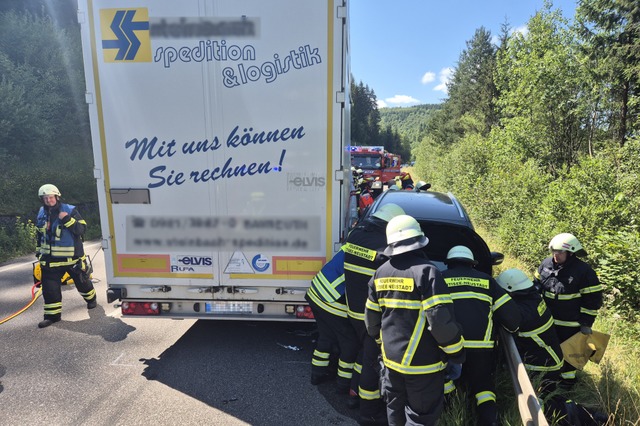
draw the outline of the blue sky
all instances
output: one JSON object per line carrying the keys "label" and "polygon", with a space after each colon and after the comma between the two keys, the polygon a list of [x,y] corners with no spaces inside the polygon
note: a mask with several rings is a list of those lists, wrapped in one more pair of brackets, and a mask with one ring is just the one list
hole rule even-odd
{"label": "blue sky", "polygon": [[[472,38],[476,29],[483,26],[495,37],[499,35],[502,24],[507,21],[513,30],[524,31],[529,18],[544,6],[544,0],[453,0],[449,1],[417,0],[350,0],[351,71],[356,83],[362,82],[374,90],[380,107],[393,107],[442,102],[447,97],[445,84],[462,51],[466,48],[466,42]],[[553,0],[553,7],[561,9],[565,17],[571,19],[575,12],[576,0]]]}

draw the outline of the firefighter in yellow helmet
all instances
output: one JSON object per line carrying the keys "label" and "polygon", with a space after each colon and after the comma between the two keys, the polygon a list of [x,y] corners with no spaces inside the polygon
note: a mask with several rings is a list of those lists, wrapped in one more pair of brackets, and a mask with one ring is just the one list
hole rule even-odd
{"label": "firefighter in yellow helmet", "polygon": [[522,320],[518,331],[513,337],[520,356],[530,377],[539,377],[540,386],[537,392],[539,398],[544,401],[543,408],[547,420],[560,425],[605,425],[608,417],[603,413],[588,408],[573,401],[558,391],[557,386],[561,381],[561,371],[564,364],[562,351],[550,311],[529,277],[521,270],[514,268],[502,272],[496,279],[500,286],[506,290],[517,305],[522,315]]}
{"label": "firefighter in yellow helmet", "polygon": [[[595,271],[585,262],[577,257],[587,255],[578,239],[570,233],[561,233],[552,238],[548,247],[551,252],[551,256],[544,259],[539,267],[535,276],[535,281],[552,313],[560,343],[579,332],[586,334],[591,334],[591,327],[595,320],[597,313],[603,302],[602,286]],[[571,385],[575,382],[576,374],[576,369],[568,363],[564,364],[562,377],[566,385]]]}
{"label": "firefighter in yellow helmet", "polygon": [[44,319],[38,325],[39,329],[47,327],[61,319],[62,305],[61,278],[67,273],[72,277],[78,291],[86,301],[88,310],[97,307],[96,293],[90,278],[90,265],[85,256],[82,237],[86,228],[86,223],[77,210],[75,206],[61,202],[61,194],[57,187],[51,184],[45,184],[39,188],[38,195],[43,203],[36,217],[36,235],[37,239],[36,254],[42,269],[42,293],[44,300]]}
{"label": "firefighter in yellow helmet", "polygon": [[386,228],[388,246],[383,252],[391,258],[378,268],[369,282],[369,294],[366,306],[365,322],[369,336],[380,340],[384,367],[382,375],[382,393],[387,405],[387,420],[390,425],[436,425],[443,409],[445,377],[455,381],[460,375],[465,357],[464,341],[461,328],[456,321],[452,300],[448,287],[438,269],[427,257],[423,249],[429,241],[414,218],[407,215],[399,215],[390,220]]}
{"label": "firefighter in yellow helmet", "polygon": [[460,384],[467,389],[470,397],[474,399],[477,424],[481,426],[498,425],[498,418],[494,372],[495,360],[495,332],[494,325],[500,325],[510,332],[517,332],[521,319],[520,312],[516,304],[492,276],[475,268],[478,264],[470,248],[463,245],[457,245],[450,248],[445,262],[448,268],[442,274],[451,294],[456,314],[456,319],[462,326],[467,356]]}

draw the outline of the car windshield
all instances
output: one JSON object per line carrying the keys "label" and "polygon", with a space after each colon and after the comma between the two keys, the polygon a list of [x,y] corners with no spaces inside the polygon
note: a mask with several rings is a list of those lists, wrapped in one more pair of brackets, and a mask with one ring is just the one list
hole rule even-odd
{"label": "car windshield", "polygon": [[373,170],[381,168],[381,158],[379,154],[361,155],[363,154],[353,154],[352,163],[354,167],[369,170]]}

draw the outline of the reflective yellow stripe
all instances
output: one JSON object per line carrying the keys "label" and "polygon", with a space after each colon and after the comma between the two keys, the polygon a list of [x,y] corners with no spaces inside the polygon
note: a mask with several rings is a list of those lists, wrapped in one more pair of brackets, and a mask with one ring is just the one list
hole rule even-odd
{"label": "reflective yellow stripe", "polygon": [[422,309],[421,301],[413,300],[398,299],[384,298],[380,298],[378,301],[379,307],[392,308],[413,309],[418,310]]}
{"label": "reflective yellow stripe", "polygon": [[57,302],[49,304],[44,304],[44,311],[45,315],[53,315],[60,314],[62,310],[62,303],[60,302]]}
{"label": "reflective yellow stripe", "polygon": [[432,308],[440,304],[449,303],[453,303],[453,300],[452,300],[450,295],[435,295],[427,299],[422,301],[423,310],[427,310]]}
{"label": "reflective yellow stripe", "polygon": [[317,349],[313,351],[313,356],[316,357],[324,359],[329,359],[330,355],[330,353],[318,351]]}
{"label": "reflective yellow stripe", "polygon": [[494,312],[496,311],[502,306],[506,303],[511,300],[511,297],[507,294],[505,294],[496,301],[492,308]]}
{"label": "reflective yellow stripe", "polygon": [[369,299],[367,299],[365,306],[367,309],[372,310],[377,312],[381,312],[381,309],[379,305]]}
{"label": "reflective yellow stripe", "polygon": [[496,394],[490,391],[483,391],[481,392],[480,392],[475,395],[477,403],[477,406],[487,402],[495,402],[496,400]]}
{"label": "reflective yellow stripe", "polygon": [[376,270],[374,269],[345,262],[344,265],[344,269],[353,272],[368,276],[373,276]]}
{"label": "reflective yellow stripe", "polygon": [[465,340],[464,345],[465,348],[472,348],[489,349],[494,348],[495,341],[489,341],[469,340]]}
{"label": "reflective yellow stripe", "polygon": [[353,375],[354,374],[350,371],[344,371],[340,369],[338,369],[337,375],[340,377],[347,379],[351,379]]}
{"label": "reflective yellow stripe", "polygon": [[52,246],[51,249],[50,254],[55,257],[73,257],[74,253],[75,252],[74,247],[66,247]]}
{"label": "reflective yellow stripe", "polygon": [[468,291],[466,292],[452,292],[450,297],[454,300],[471,299],[477,299],[491,304],[493,300],[491,296],[485,294],[474,292]]}
{"label": "reflective yellow stripe", "polygon": [[336,302],[326,302],[321,299],[313,290],[311,287],[307,292],[307,294],[312,301],[320,308],[338,317],[347,318],[347,309],[346,305]]}
{"label": "reflective yellow stripe", "polygon": [[533,337],[538,335],[542,333],[552,327],[554,323],[554,321],[552,317],[550,317],[548,321],[545,324],[538,328],[527,332],[520,332],[519,331],[518,336],[523,337]]}
{"label": "reflective yellow stripe", "polygon": [[[409,365],[411,364],[417,348],[425,328],[426,322],[426,316],[419,314],[411,336],[407,348],[403,357],[401,361],[402,365]],[[420,305],[418,303],[418,309],[420,309]]]}
{"label": "reflective yellow stripe", "polygon": [[380,399],[381,397],[380,391],[379,389],[372,391],[366,390],[360,387],[358,387],[358,393],[359,397],[365,400],[373,400]]}
{"label": "reflective yellow stripe", "polygon": [[581,313],[593,316],[597,316],[597,310],[592,310],[582,307],[580,310]]}
{"label": "reflective yellow stripe", "polygon": [[444,394],[446,395],[454,391],[455,391],[456,388],[454,382],[451,380],[447,381],[446,381],[444,385]]}
{"label": "reflective yellow stripe", "polygon": [[570,321],[554,320],[554,324],[558,326],[573,327],[578,327],[581,325],[576,321]]}
{"label": "reflective yellow stripe", "polygon": [[586,294],[603,291],[603,287],[601,284],[598,284],[598,285],[584,288],[579,290],[581,294]]}
{"label": "reflective yellow stripe", "polygon": [[340,284],[344,282],[344,274],[337,278],[333,282],[329,282],[327,278],[320,272],[314,277],[312,281],[316,290],[320,292],[322,297],[327,301],[331,301],[339,299],[341,295],[336,289]]}
{"label": "reflective yellow stripe", "polygon": [[413,366],[403,365],[399,363],[393,361],[389,359],[383,354],[383,358],[384,362],[387,367],[392,369],[403,374],[430,374],[438,372],[444,370],[445,364],[441,362],[434,363],[429,365]]}
{"label": "reflective yellow stripe", "polygon": [[572,371],[570,371],[561,373],[561,377],[564,379],[575,379],[576,377],[576,371],[574,370]]}
{"label": "reflective yellow stripe", "polygon": [[72,226],[76,223],[76,219],[72,217],[71,217],[69,221],[63,225],[67,228],[70,228]]}
{"label": "reflective yellow stripe", "polygon": [[440,347],[445,353],[449,354],[453,354],[463,349],[465,341],[463,337],[461,337],[459,341],[450,345],[444,346],[445,347],[441,346]]}
{"label": "reflective yellow stripe", "polygon": [[340,359],[339,358],[338,363],[339,368],[348,369],[353,369],[354,365],[354,363],[352,362],[348,363]]}
{"label": "reflective yellow stripe", "polygon": [[329,365],[329,360],[319,360],[315,358],[312,358],[312,365],[315,366],[321,367],[325,367]]}
{"label": "reflective yellow stripe", "polygon": [[348,310],[347,313],[349,317],[357,320],[364,321],[365,316],[364,313],[355,312],[351,310]]}
{"label": "reflective yellow stripe", "polygon": [[581,294],[580,293],[560,294],[556,294],[551,292],[545,291],[544,294],[545,297],[551,299],[565,300],[569,300],[581,298]]}
{"label": "reflective yellow stripe", "polygon": [[362,365],[356,362],[355,361],[353,369],[356,373],[360,374],[362,370]]}

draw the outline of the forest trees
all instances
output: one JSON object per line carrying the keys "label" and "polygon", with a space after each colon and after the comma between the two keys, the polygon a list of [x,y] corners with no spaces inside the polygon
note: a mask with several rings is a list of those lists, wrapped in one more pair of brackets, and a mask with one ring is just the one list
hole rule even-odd
{"label": "forest trees", "polygon": [[406,161],[411,157],[411,149],[409,145],[403,138],[396,129],[389,125],[381,129],[381,114],[378,108],[375,92],[361,81],[357,85],[352,77],[351,82],[351,145],[378,146],[384,146],[387,151],[398,154]]}
{"label": "forest trees", "polygon": [[548,2],[530,19],[524,32],[504,31],[498,39],[500,44],[490,49],[491,35],[480,28],[461,55],[441,111],[427,123],[428,134],[414,151],[418,176],[432,183],[434,188],[454,192],[472,212],[475,222],[490,230],[505,249],[533,270],[548,253],[546,247],[550,238],[560,232],[573,232],[590,251],[589,261],[595,265],[607,290],[607,306],[632,315],[638,311],[638,290],[633,286],[640,278],[636,263],[640,256],[640,222],[640,185],[639,181],[640,123],[640,7],[632,0],[579,0],[574,21],[568,21]]}
{"label": "forest trees", "polygon": [[[60,27],[47,14],[9,9],[0,13],[0,161],[3,165],[3,178],[0,182],[0,191],[5,199],[0,214],[17,214],[30,211],[39,204],[36,195],[38,186],[47,181],[60,182],[69,178],[68,187],[84,180],[92,181],[93,162],[89,136],[88,115],[84,97],[85,88],[78,26]],[[91,191],[78,191],[77,196],[91,201],[96,199],[92,185],[86,185]]]}

